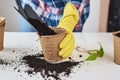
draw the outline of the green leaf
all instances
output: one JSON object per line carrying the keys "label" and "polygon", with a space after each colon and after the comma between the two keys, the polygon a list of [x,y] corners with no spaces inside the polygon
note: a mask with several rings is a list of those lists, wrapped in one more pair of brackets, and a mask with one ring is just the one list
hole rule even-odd
{"label": "green leaf", "polygon": [[95,53],[94,53],[90,54],[90,56],[85,60],[88,61],[96,60],[97,56],[97,54]]}
{"label": "green leaf", "polygon": [[97,53],[99,57],[103,57],[104,53],[104,51],[102,47],[101,43],[99,43],[100,47],[100,48]]}
{"label": "green leaf", "polygon": [[88,61],[96,60],[97,57],[103,57],[104,53],[104,51],[102,47],[101,43],[99,43],[100,47],[100,49],[98,50],[87,50],[87,52],[91,55],[85,60]]}

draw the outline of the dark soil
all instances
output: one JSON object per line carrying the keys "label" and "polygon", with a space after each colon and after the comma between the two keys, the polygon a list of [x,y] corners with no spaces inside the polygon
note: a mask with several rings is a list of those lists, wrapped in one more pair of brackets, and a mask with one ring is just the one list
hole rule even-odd
{"label": "dark soil", "polygon": [[82,56],[83,55],[79,55],[80,59]]}
{"label": "dark soil", "polygon": [[0,59],[0,65],[8,65],[9,63],[4,60]]}
{"label": "dark soil", "polygon": [[40,20],[35,19],[31,18],[28,19],[29,23],[31,23],[33,27],[37,30],[39,35],[41,36],[42,35],[55,35],[56,33],[51,29],[50,29],[46,23],[41,23]]}
{"label": "dark soil", "polygon": [[[78,62],[73,62],[72,58],[70,57],[69,56],[69,61],[67,61],[59,63],[51,63],[47,62],[44,60],[44,56],[42,50],[41,52],[36,54],[37,55],[29,55],[25,54],[28,52],[26,51],[22,53],[27,55],[23,57],[20,59],[20,62],[17,62],[13,60],[11,60],[7,62],[6,60],[0,59],[0,65],[4,65],[8,66],[11,65],[15,65],[13,68],[13,70],[18,72],[19,73],[25,72],[26,73],[31,77],[38,73],[40,73],[40,76],[42,76],[44,80],[52,80],[48,78],[52,78],[54,80],[62,80],[61,75],[61,73],[63,77],[70,77],[70,74],[74,72],[74,66],[75,68],[78,64],[79,65],[78,67],[79,69],[81,65],[78,63],[82,63],[82,61]],[[21,66],[23,66],[24,64],[27,70],[23,70],[22,71]],[[20,76],[22,77],[23,75],[21,74]],[[15,52],[15,51],[16,50],[12,51]],[[82,57],[81,55],[80,57]]]}
{"label": "dark soil", "polygon": [[28,64],[29,67],[33,69],[34,70],[28,70],[27,73],[29,74],[33,74],[33,72],[38,73],[36,72],[40,72],[43,78],[46,78],[44,79],[51,77],[55,79],[56,80],[61,80],[59,76],[60,73],[64,73],[64,76],[69,76],[72,71],[71,69],[75,66],[79,64],[79,62],[73,62],[65,61],[67,62],[57,63],[55,64],[46,62],[44,59],[40,59],[40,57],[44,57],[42,55],[39,55],[35,56],[27,56],[23,57],[23,60],[25,60],[25,63]]}
{"label": "dark soil", "polygon": [[118,33],[114,35],[118,36],[116,37],[120,37],[120,33]]}

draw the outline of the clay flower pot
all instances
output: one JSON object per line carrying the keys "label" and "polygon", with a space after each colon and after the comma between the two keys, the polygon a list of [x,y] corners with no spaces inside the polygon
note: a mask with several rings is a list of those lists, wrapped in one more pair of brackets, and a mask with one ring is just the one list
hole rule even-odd
{"label": "clay flower pot", "polygon": [[3,50],[4,37],[4,33],[5,23],[5,18],[4,17],[0,17],[0,51]]}
{"label": "clay flower pot", "polygon": [[114,61],[115,63],[120,65],[120,31],[116,31],[118,32],[113,32],[113,36],[114,44]]}
{"label": "clay flower pot", "polygon": [[60,50],[59,45],[61,41],[62,41],[65,36],[66,32],[64,29],[60,28],[51,28],[58,34],[52,35],[47,35],[43,36],[45,35],[39,36],[41,46],[43,51],[44,57],[45,60],[49,62],[56,62],[61,60],[62,59],[58,54],[58,53]]}

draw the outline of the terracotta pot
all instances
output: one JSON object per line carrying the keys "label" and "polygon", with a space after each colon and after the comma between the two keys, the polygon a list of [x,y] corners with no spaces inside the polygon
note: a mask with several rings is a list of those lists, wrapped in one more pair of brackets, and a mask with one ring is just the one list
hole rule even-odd
{"label": "terracotta pot", "polygon": [[56,62],[61,60],[62,59],[58,54],[58,53],[60,50],[59,45],[61,41],[62,41],[65,36],[66,32],[64,29],[60,28],[51,28],[58,34],[53,35],[49,35],[45,36],[47,35],[43,36],[45,35],[39,36],[40,41],[44,56],[44,59],[49,62]]}
{"label": "terracotta pot", "polygon": [[4,17],[0,17],[0,51],[3,50],[4,40],[4,34],[5,22],[5,18]]}
{"label": "terracotta pot", "polygon": [[115,63],[120,65],[120,36],[117,36],[119,34],[120,35],[120,31],[116,31],[118,32],[113,32],[113,36],[114,44],[114,61]]}

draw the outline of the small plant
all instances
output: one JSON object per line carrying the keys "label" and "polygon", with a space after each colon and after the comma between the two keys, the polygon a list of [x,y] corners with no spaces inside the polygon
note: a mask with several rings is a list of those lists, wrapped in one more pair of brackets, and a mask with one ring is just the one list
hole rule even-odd
{"label": "small plant", "polygon": [[90,61],[98,59],[96,58],[99,57],[103,57],[104,53],[103,47],[102,47],[101,43],[99,43],[100,47],[100,49],[98,50],[87,50],[87,52],[91,55],[87,57],[89,58],[86,58],[86,61]]}

